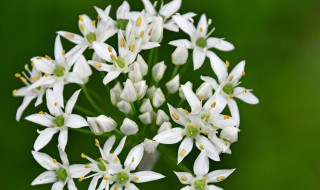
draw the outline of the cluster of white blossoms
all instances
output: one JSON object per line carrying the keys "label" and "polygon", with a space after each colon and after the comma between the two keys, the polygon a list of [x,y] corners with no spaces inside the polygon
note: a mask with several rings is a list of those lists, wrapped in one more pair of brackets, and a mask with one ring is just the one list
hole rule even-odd
{"label": "cluster of white blossoms", "polygon": [[[236,98],[250,104],[256,104],[260,101],[248,89],[239,86],[241,78],[245,75],[245,62],[241,61],[228,73],[229,62],[222,61],[212,50],[229,51],[234,49],[233,45],[222,38],[210,37],[214,29],[210,29],[212,22],[203,13],[195,27],[194,18],[196,14],[191,12],[182,14],[177,12],[181,6],[182,0],[173,0],[169,3],[158,6],[157,1],[153,4],[148,0],[142,0],[145,9],[140,12],[131,11],[128,2],[124,1],[117,10],[115,20],[110,15],[111,5],[103,9],[95,7],[98,15],[96,21],[83,14],[79,16],[79,27],[81,35],[64,31],[59,31],[55,41],[54,58],[37,56],[31,59],[31,66],[26,64],[24,72],[15,74],[26,86],[12,92],[14,96],[23,97],[23,104],[17,109],[16,119],[19,121],[24,111],[34,99],[36,107],[42,103],[45,95],[47,111],[41,111],[26,117],[28,121],[44,126],[44,130],[38,131],[39,135],[34,144],[33,158],[47,171],[41,174],[33,181],[32,185],[53,183],[52,190],[61,190],[66,186],[71,190],[76,190],[75,177],[80,181],[91,179],[88,190],[133,190],[138,189],[135,184],[158,180],[164,178],[162,174],[152,171],[154,165],[158,158],[171,156],[162,144],[180,144],[177,155],[178,168],[185,171],[174,171],[180,182],[186,186],[182,190],[213,190],[222,189],[211,184],[225,180],[234,170],[218,170],[209,172],[209,161],[219,161],[222,153],[231,154],[230,145],[238,141],[240,118]],[[84,163],[70,165],[65,151],[68,143],[68,133],[74,131],[97,136],[107,141],[101,148],[99,140],[94,141],[101,154],[100,158],[92,158],[83,153]],[[199,70],[205,62],[207,57],[213,71],[211,76],[191,77],[204,82],[194,91],[192,81],[185,81],[181,67],[187,68],[193,64],[193,71]],[[165,31],[186,33],[189,39],[179,39],[168,43],[177,49],[167,56],[160,52],[163,60],[158,61],[160,47],[163,41]],[[87,88],[90,77],[99,72],[102,77],[102,82],[106,87],[108,100],[104,100],[97,90]],[[58,133],[58,148],[61,159],[61,163],[40,151],[48,144],[56,133]],[[190,154],[193,149],[198,155],[194,163],[194,174],[181,162]],[[81,86],[67,101],[64,95],[64,87],[71,83]],[[83,107],[76,102],[82,91],[93,108]],[[61,37],[75,44],[74,48],[66,52],[62,45]],[[123,164],[119,157],[123,149],[129,151]],[[93,51],[92,57],[86,58],[83,53]],[[114,148],[117,138],[119,144]],[[194,53],[189,56],[189,49]]]}

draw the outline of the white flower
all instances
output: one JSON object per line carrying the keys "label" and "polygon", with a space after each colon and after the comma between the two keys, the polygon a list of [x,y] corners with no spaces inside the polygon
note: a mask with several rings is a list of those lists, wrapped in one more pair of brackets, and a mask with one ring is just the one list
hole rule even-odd
{"label": "white flower", "polygon": [[133,83],[130,79],[127,79],[124,85],[124,88],[120,96],[120,98],[127,102],[135,102],[138,98],[138,94]]}
{"label": "white flower", "polygon": [[169,122],[166,122],[162,123],[158,131],[158,133],[160,133],[172,128],[172,124]]}
{"label": "white flower", "polygon": [[121,100],[121,101],[117,103],[117,106],[120,111],[127,114],[131,112],[132,111],[132,107],[131,107],[130,103],[127,102],[123,100]]}
{"label": "white flower", "polygon": [[166,84],[167,89],[169,93],[173,94],[175,93],[179,90],[180,84],[180,76],[178,73],[175,77],[168,82]]}
{"label": "white flower", "polygon": [[92,132],[97,135],[101,135],[104,133],[113,131],[117,126],[117,123],[110,117],[108,117],[104,115],[101,115],[97,117],[87,117],[87,121]]}
{"label": "white flower", "polygon": [[59,148],[60,157],[62,161],[62,163],[57,162],[57,161],[46,154],[34,151],[32,151],[32,154],[35,160],[44,168],[49,171],[44,172],[37,177],[32,183],[31,185],[36,185],[53,183],[52,190],[59,190],[63,189],[63,188],[66,184],[69,190],[77,190],[77,187],[76,187],[73,179],[76,178],[86,175],[90,172],[90,169],[86,168],[85,165],[79,164],[69,165],[69,162],[67,156],[65,152]]}
{"label": "white flower", "polygon": [[217,38],[209,37],[214,30],[214,29],[208,33],[208,27],[209,25],[205,14],[203,14],[200,19],[197,28],[187,19],[182,16],[178,15],[173,16],[173,19],[178,26],[186,33],[190,36],[190,41],[185,39],[181,40],[176,40],[169,43],[171,45],[176,46],[180,46],[182,42],[188,49],[193,49],[193,58],[194,70],[199,69],[203,64],[206,56],[208,52],[213,52],[208,49],[214,48],[218,49],[222,51],[230,51],[234,49],[234,46],[228,42],[222,39]]}
{"label": "white flower", "polygon": [[126,136],[122,138],[118,146],[113,150],[115,151],[111,152],[112,149],[116,140],[115,136],[110,136],[112,137],[108,138],[103,147],[100,147],[99,141],[96,138],[95,143],[95,145],[99,148],[101,156],[101,158],[97,161],[82,153],[81,156],[86,159],[91,163],[87,164],[86,167],[91,169],[91,170],[94,174],[85,177],[81,175],[80,181],[81,181],[88,178],[92,178],[92,180],[89,186],[88,190],[93,190],[97,188],[98,182],[101,178],[102,180],[98,189],[109,189],[109,185],[113,183],[112,179],[112,175],[117,171],[122,168],[122,166],[118,157],[118,156],[121,152],[125,144],[126,138]]}
{"label": "white flower", "polygon": [[197,120],[194,121],[186,117],[184,113],[168,104],[169,109],[172,120],[184,128],[177,127],[170,129],[160,133],[152,139],[162,144],[175,144],[182,141],[179,148],[178,155],[178,164],[191,152],[195,140],[196,145],[200,150],[204,150],[211,159],[216,161],[220,160],[218,151],[212,142],[205,136],[206,132],[202,130],[200,125]]}
{"label": "white flower", "polygon": [[139,128],[137,124],[132,120],[127,118],[126,117],[123,121],[123,123],[121,127],[120,128],[121,132],[122,132],[126,135],[132,135],[136,134],[139,130]]}
{"label": "white flower", "polygon": [[144,76],[146,76],[148,72],[148,66],[144,60],[141,55],[138,55],[136,60],[131,66],[131,68],[129,72],[129,78],[134,82],[138,82],[142,80]]}
{"label": "white flower", "polygon": [[162,62],[160,62],[155,65],[154,66],[152,69],[152,73],[153,79],[157,82],[158,82],[162,79],[167,67],[164,62],[163,60]]}
{"label": "white flower", "polygon": [[210,83],[209,83],[206,82],[202,83],[196,91],[196,95],[202,100],[206,100],[210,98],[210,96],[211,98],[213,94],[212,90],[213,91],[212,87]]}
{"label": "white flower", "polygon": [[177,47],[173,53],[172,56],[172,62],[176,65],[182,65],[186,63],[188,58],[189,54],[188,50],[185,44],[184,43],[180,43],[180,45],[177,45]]}
{"label": "white flower", "polygon": [[122,101],[121,100],[120,95],[123,89],[119,81],[110,91],[110,97],[112,105],[116,106],[118,102]]}
{"label": "white flower", "polygon": [[[59,34],[71,42],[77,44],[72,50],[65,55],[69,58],[69,57],[74,61],[76,58],[73,57],[78,57],[88,48],[92,48],[92,43],[95,42],[104,42],[109,38],[118,32],[117,31],[117,30],[112,27],[112,23],[111,20],[110,20],[106,22],[102,20],[98,20],[98,23],[96,27],[96,21],[91,20],[87,15],[80,15],[79,18],[79,28],[83,36],[83,37],[77,34],[72,33],[64,31],[59,31],[58,34]],[[106,10],[108,11],[108,7]]]}
{"label": "white flower", "polygon": [[77,60],[74,65],[73,68],[73,72],[76,73],[81,80],[83,84],[86,84],[88,82],[89,78],[92,74],[91,68],[90,67],[87,61],[83,55],[81,55]]}
{"label": "white flower", "polygon": [[145,139],[143,145],[144,143],[144,151],[148,154],[153,154],[156,150],[159,143],[155,141],[149,139]]}
{"label": "white flower", "polygon": [[29,86],[42,77],[42,72],[37,70],[34,66],[31,71],[28,66],[28,65],[25,66],[26,72],[22,72],[22,75],[18,73],[15,74],[15,77],[20,78],[23,83],[26,85],[17,90],[13,90],[13,96],[18,97],[24,97],[23,102],[18,109],[16,113],[16,120],[19,121],[24,111],[33,100],[36,99],[35,106],[36,106],[40,105],[43,101],[43,94],[44,96],[46,90],[46,86],[41,86],[40,88],[30,89],[27,87]]}
{"label": "white flower", "polygon": [[140,121],[144,124],[147,125],[151,124],[153,121],[153,112],[146,112],[140,115],[139,116]]}
{"label": "white flower", "polygon": [[201,151],[200,155],[199,155],[194,164],[194,168],[193,168],[195,176],[195,178],[192,174],[185,172],[175,172],[181,183],[188,186],[185,187],[180,190],[222,190],[222,189],[214,185],[209,185],[212,183],[216,183],[220,182],[224,180],[230,175],[234,172],[235,169],[229,170],[219,170],[213,171],[209,173],[209,161],[204,151]]}
{"label": "white flower", "polygon": [[[181,87],[179,89],[179,95],[181,99],[185,100],[186,98]],[[185,83],[185,86],[189,86],[192,90],[193,85],[190,81],[189,81]]]}
{"label": "white flower", "polygon": [[161,42],[163,37],[163,31],[164,27],[163,18],[160,16],[158,16],[154,18],[149,27],[152,29],[148,29],[153,32],[151,32],[150,41],[153,42]]}
{"label": "white flower", "polygon": [[152,107],[150,99],[145,98],[145,99],[142,100],[142,103],[139,110],[141,113],[149,112],[153,111],[153,107]]}
{"label": "white flower", "polygon": [[41,149],[49,143],[52,138],[54,134],[60,132],[58,140],[62,150],[64,150],[66,146],[68,139],[68,128],[81,128],[89,125],[88,124],[87,121],[82,117],[80,115],[72,114],[73,108],[78,98],[80,90],[76,91],[68,101],[64,110],[61,106],[59,106],[52,90],[48,89],[46,93],[47,105],[50,114],[41,112],[37,114],[31,115],[25,118],[27,120],[46,127],[48,127],[42,131],[39,131],[39,135],[34,144],[34,149],[37,151]]}
{"label": "white flower", "polygon": [[258,98],[251,93],[252,90],[237,86],[241,83],[240,80],[245,74],[244,68],[245,66],[245,61],[240,62],[237,66],[235,66],[233,70],[228,74],[227,69],[228,69],[227,65],[222,62],[214,53],[209,55],[211,61],[211,65],[213,70],[216,74],[218,78],[218,83],[214,78],[202,76],[202,80],[211,84],[213,89],[223,97],[228,103],[229,108],[232,116],[239,125],[240,123],[240,117],[238,107],[236,102],[233,98],[237,98],[249,104],[258,104],[259,102]]}
{"label": "white flower", "polygon": [[53,60],[47,56],[45,58],[39,57],[32,58],[32,63],[37,70],[46,73],[41,77],[34,78],[34,82],[28,88],[29,90],[43,87],[49,87],[47,86],[53,87],[53,91],[56,98],[59,106],[63,107],[63,91],[65,83],[72,83],[83,84],[82,76],[75,72],[69,72],[74,62],[71,62],[70,59],[66,59],[59,35],[55,39],[55,50],[54,52],[55,56],[55,60]]}
{"label": "white flower", "polygon": [[158,173],[151,171],[142,171],[133,173],[132,171],[136,170],[137,167],[141,161],[142,158],[144,153],[144,144],[142,143],[133,148],[128,154],[126,159],[124,163],[124,168],[119,170],[113,175],[112,179],[115,183],[114,184],[111,188],[112,190],[117,189],[121,190],[122,189],[139,189],[133,184],[136,183],[144,183],[146,182],[158,180],[163,178],[166,177]]}
{"label": "white flower", "polygon": [[147,87],[146,81],[141,81],[134,83],[134,86],[136,90],[138,98],[138,100],[140,100],[145,97],[147,91],[148,85]]}
{"label": "white flower", "polygon": [[238,128],[234,127],[227,127],[223,129],[220,134],[220,138],[231,143],[233,143],[237,141],[238,139],[238,134],[240,130]]}
{"label": "white flower", "polygon": [[161,124],[168,121],[169,121],[170,118],[169,117],[163,110],[158,110],[156,120],[156,124],[159,126],[163,125]]}
{"label": "white flower", "polygon": [[150,97],[152,101],[153,106],[157,108],[161,106],[162,106],[165,101],[165,97],[161,89],[162,88],[155,88],[153,92],[150,93]]}

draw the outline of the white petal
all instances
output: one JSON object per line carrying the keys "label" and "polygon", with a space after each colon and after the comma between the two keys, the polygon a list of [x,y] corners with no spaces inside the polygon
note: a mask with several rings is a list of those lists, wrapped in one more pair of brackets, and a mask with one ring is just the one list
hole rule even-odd
{"label": "white petal", "polygon": [[116,139],[114,135],[110,137],[109,137],[105,143],[103,149],[104,152],[108,154],[109,154],[114,144]]}
{"label": "white petal", "polygon": [[207,177],[208,183],[212,182],[214,183],[219,182],[225,179],[232,174],[235,170],[236,169],[232,169],[230,170],[218,170],[210,172],[206,177]]}
{"label": "white petal", "polygon": [[66,105],[65,112],[67,114],[71,114],[75,104],[78,98],[79,94],[81,91],[82,90],[77,90],[71,97],[68,101]]}
{"label": "white petal", "polygon": [[[109,45],[104,43],[98,42],[93,42],[93,47],[95,51],[99,56],[100,57],[105,60],[111,63],[113,62],[113,61],[110,56],[113,54],[114,56],[118,56],[117,55],[114,49]],[[109,51],[110,49],[111,51],[111,52]]]}
{"label": "white petal", "polygon": [[235,88],[234,92],[235,96],[236,97],[249,104],[257,104],[259,103],[259,99],[248,90],[244,88],[240,87],[236,87],[238,88]]}
{"label": "white petal", "polygon": [[192,138],[190,138],[186,137],[181,143],[178,151],[178,164],[190,153],[193,147],[193,143],[194,143]]}
{"label": "white petal", "polygon": [[55,163],[53,159],[51,157],[44,153],[33,151],[32,150],[32,154],[35,160],[44,168],[48,170],[54,170],[58,168],[59,167],[57,163]]}
{"label": "white petal", "polygon": [[126,159],[124,164],[126,167],[130,166],[130,170],[132,171],[136,169],[136,168],[139,164],[143,156],[144,152],[144,150],[143,143],[140,144],[136,146],[132,149],[131,150],[128,155]]}
{"label": "white petal", "polygon": [[161,7],[159,13],[160,15],[165,17],[166,19],[169,18],[179,10],[181,6],[182,0],[174,0],[170,2]]}
{"label": "white petal", "polygon": [[189,186],[187,186],[180,189],[181,190],[194,190]]}
{"label": "white petal", "polygon": [[176,24],[186,33],[191,37],[195,34],[196,30],[193,24],[185,18],[181,16],[177,15],[176,15],[172,17]]}
{"label": "white petal", "polygon": [[127,79],[125,83],[124,88],[120,96],[120,98],[127,102],[133,102],[137,100],[138,96],[137,92],[133,83],[130,79]]}
{"label": "white petal", "polygon": [[216,92],[209,100],[208,99],[204,106],[204,109],[207,110],[211,109],[210,113],[211,112],[215,114],[219,114],[223,111],[227,104],[227,99],[217,91]]}
{"label": "white petal", "polygon": [[65,59],[63,51],[64,51],[62,45],[60,37],[60,35],[57,35],[55,42],[55,47],[54,51],[55,57],[55,61],[59,63],[60,64],[65,64]]}
{"label": "white petal", "polygon": [[67,63],[70,68],[76,61],[84,52],[88,47],[89,46],[85,45],[81,44],[82,45],[78,45],[73,48],[68,52],[66,53]]}
{"label": "white petal", "polygon": [[181,183],[187,185],[185,184],[190,184],[193,179],[193,177],[190,173],[184,172],[174,172],[178,178]]}
{"label": "white petal", "polygon": [[61,115],[61,111],[60,107],[55,105],[56,103],[57,102],[53,92],[51,89],[49,89],[46,91],[46,95],[47,105],[48,109],[52,115],[57,116]]}
{"label": "white petal", "polygon": [[196,47],[193,51],[193,58],[194,70],[196,70],[200,68],[203,64],[205,60],[206,55],[205,52],[202,51],[197,48]]}
{"label": "white petal", "polygon": [[34,95],[27,95],[29,96],[25,96],[23,100],[23,102],[19,107],[16,113],[16,120],[19,121],[21,117],[22,114],[26,108],[30,103],[32,100],[36,98],[36,96]]}
{"label": "white petal", "polygon": [[148,42],[144,43],[141,47],[140,46],[141,50],[147,50],[155,48],[160,46],[161,45],[157,42]]}
{"label": "white petal", "polygon": [[59,106],[63,108],[64,106],[63,95],[64,85],[64,81],[62,80],[56,80],[58,81],[54,84],[53,89],[54,96],[58,105]]}
{"label": "white petal", "polygon": [[223,190],[223,189],[214,185],[209,185],[207,186],[208,190]]}
{"label": "white petal", "polygon": [[31,184],[32,185],[36,185],[45,184],[52,183],[58,181],[57,176],[56,178],[56,173],[53,171],[48,171],[41,173],[36,179],[35,178]]}
{"label": "white petal", "polygon": [[151,15],[156,15],[157,13],[153,5],[150,1],[151,0],[142,0],[143,4],[144,4],[144,8],[147,13]]}
{"label": "white petal", "polygon": [[57,181],[59,182],[54,183],[51,189],[52,190],[63,190],[65,183],[66,182],[61,181]]}
{"label": "white petal", "polygon": [[152,139],[162,144],[175,144],[181,141],[183,137],[182,135],[183,131],[183,129],[176,127],[178,128],[169,129],[165,131],[160,133]]}
{"label": "white petal", "polygon": [[205,76],[201,76],[201,78],[203,81],[211,84],[213,89],[216,90],[218,89],[219,85],[215,79],[211,77]]}
{"label": "white petal", "polygon": [[169,93],[173,94],[177,92],[178,92],[180,84],[180,76],[178,73],[175,77],[168,82],[166,83],[166,87]]}
{"label": "white petal", "polygon": [[117,19],[124,19],[129,17],[130,9],[130,7],[127,1],[124,1],[117,10],[116,16],[117,14]]}
{"label": "white petal", "polygon": [[81,44],[85,43],[86,40],[82,37],[80,35],[68,32],[62,31],[58,31],[60,32],[56,32],[68,40],[76,44]]}
{"label": "white petal", "polygon": [[121,132],[122,132],[126,135],[131,135],[135,134],[139,131],[139,127],[138,126],[133,120],[126,118],[125,118],[123,122],[123,123],[120,128]]}
{"label": "white petal", "polygon": [[155,81],[158,82],[163,78],[165,72],[167,67],[164,62],[163,60],[162,62],[160,62],[153,66],[152,71],[152,76]]}
{"label": "white petal", "polygon": [[98,181],[101,177],[99,174],[98,176],[94,176],[92,179],[88,188],[88,190],[96,190]]}
{"label": "white petal", "polygon": [[186,63],[188,58],[189,54],[187,47],[183,44],[180,44],[175,50],[172,55],[172,62],[176,65],[182,65]]}
{"label": "white petal", "polygon": [[193,92],[191,87],[190,86],[182,85],[181,86],[181,87],[186,98],[192,110],[192,112],[197,112],[201,111],[202,107],[202,105],[200,101],[194,92]]}
{"label": "white petal", "polygon": [[85,119],[81,116],[74,114],[70,114],[72,115],[69,115],[66,123],[65,126],[73,128],[83,128],[81,127],[89,126],[89,125]]}
{"label": "white petal", "polygon": [[58,143],[58,149],[61,160],[64,166],[65,165],[69,165],[69,161],[66,153],[62,148],[61,150],[61,147]]}
{"label": "white petal", "polygon": [[35,151],[38,151],[47,145],[51,140],[54,134],[58,132],[58,130],[53,128],[48,128],[41,131],[34,144],[34,147]]}
{"label": "white petal", "polygon": [[200,36],[204,38],[206,37],[208,28],[207,18],[205,14],[202,14],[201,18],[200,19],[197,27],[197,31],[199,35]]}
{"label": "white petal", "polygon": [[224,81],[227,76],[227,68],[224,62],[214,53],[208,50],[207,55],[210,59],[210,61],[211,67],[217,76],[219,80],[219,82]]}
{"label": "white petal", "polygon": [[72,178],[78,178],[82,177],[86,175],[90,172],[90,169],[89,169],[85,167],[87,165],[79,164],[75,164],[70,166],[69,167],[69,171]]}
{"label": "white petal", "polygon": [[230,99],[228,102],[228,106],[230,110],[232,118],[236,121],[238,127],[240,124],[240,116],[238,107],[236,101],[234,99]]}
{"label": "white petal", "polygon": [[106,85],[110,82],[117,78],[121,73],[120,71],[110,71],[103,80],[103,83]]}
{"label": "white petal", "polygon": [[59,145],[62,150],[65,150],[66,144],[67,146],[68,136],[68,129],[64,129],[60,130],[60,131],[58,139]]}
{"label": "white petal", "polygon": [[27,116],[25,119],[31,122],[47,127],[51,127],[51,126],[53,123],[52,119],[45,114],[32,114],[34,115]]}
{"label": "white petal", "polygon": [[126,141],[127,136],[124,136],[121,140],[119,144],[115,150],[114,150],[113,154],[115,155],[119,155],[123,149],[124,146]]}
{"label": "white petal", "polygon": [[216,148],[211,141],[206,138],[207,137],[201,136],[197,139],[196,145],[197,143],[197,147],[201,150],[203,149],[209,158],[215,161],[220,161],[219,153],[218,152]]}
{"label": "white petal", "polygon": [[181,45],[186,45],[184,46],[188,49],[192,49],[192,45],[190,41],[185,39],[181,39],[183,40],[176,40],[169,42],[169,45],[175,46],[177,47]]}
{"label": "white petal", "polygon": [[202,150],[201,152],[195,161],[193,171],[194,169],[194,173],[198,176],[203,176],[208,173],[209,169],[209,160],[205,152],[205,151]]}
{"label": "white petal", "polygon": [[222,39],[218,38],[211,37],[207,39],[207,48],[215,48],[222,51],[230,51],[234,49],[234,46],[230,43]]}
{"label": "white petal", "polygon": [[135,183],[142,183],[158,180],[163,178],[166,177],[161,174],[151,171],[142,171],[140,172],[133,173],[131,174],[135,177],[139,177],[137,179],[139,180],[134,180]]}
{"label": "white petal", "polygon": [[189,124],[190,122],[180,111],[173,107],[169,104],[168,105],[170,113],[170,115],[173,121],[183,126],[185,126]]}

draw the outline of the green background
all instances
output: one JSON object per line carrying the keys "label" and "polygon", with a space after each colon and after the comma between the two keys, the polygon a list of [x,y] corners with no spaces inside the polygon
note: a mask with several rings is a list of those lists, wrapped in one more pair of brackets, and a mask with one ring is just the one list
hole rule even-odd
{"label": "green background", "polygon": [[[217,185],[227,189],[267,190],[274,189],[304,189],[315,190],[320,188],[320,154],[319,150],[320,128],[319,106],[320,47],[320,0],[307,0],[301,1],[261,0],[257,1],[249,0],[235,1],[223,0],[184,1],[181,12],[193,11],[199,14],[203,12],[213,19],[213,25],[217,28],[213,36],[224,37],[236,46],[235,51],[228,53],[218,53],[221,58],[230,60],[232,66],[245,58],[247,65],[247,75],[243,81],[245,86],[254,89],[254,93],[260,98],[260,105],[254,106],[239,103],[242,121],[240,139],[232,148],[233,152],[231,156],[223,154],[221,163],[214,163],[212,169],[225,168],[237,168],[236,172],[227,180]],[[86,13],[93,17],[95,13],[92,5],[104,7],[111,1],[93,0],[61,0],[49,1],[37,0],[27,1],[23,0],[7,1],[2,0],[0,10],[1,29],[0,33],[1,81],[1,100],[0,175],[1,189],[9,190],[50,189],[50,186],[43,186],[31,187],[30,182],[45,169],[36,164],[31,155],[34,141],[37,135],[36,130],[42,128],[23,120],[18,123],[14,120],[15,113],[22,100],[11,96],[12,90],[22,86],[21,82],[14,78],[14,73],[21,71],[24,64],[28,63],[31,57],[39,55],[53,55],[53,48],[55,32],[61,29],[78,33],[77,22],[79,14]],[[93,143],[94,137],[71,132],[67,151],[72,162],[84,163],[80,156],[80,152],[87,152],[94,157],[97,151]],[[168,172],[172,170],[172,166],[162,161],[156,165],[156,170],[167,175],[167,179],[139,186],[143,189],[178,189],[182,187],[172,173]],[[208,61],[200,71],[186,73],[192,82],[196,81],[202,72],[210,71]],[[52,143],[42,151],[56,155],[56,136]],[[142,8],[140,0],[129,0],[130,4],[138,10]],[[112,15],[121,1],[112,0]],[[185,164],[191,167],[194,155],[188,157]],[[161,52],[161,56],[168,57],[173,50],[169,48],[167,52]],[[29,107],[24,116],[39,110]],[[85,181],[78,189],[86,189],[89,181]],[[176,147],[171,151],[177,151]]]}

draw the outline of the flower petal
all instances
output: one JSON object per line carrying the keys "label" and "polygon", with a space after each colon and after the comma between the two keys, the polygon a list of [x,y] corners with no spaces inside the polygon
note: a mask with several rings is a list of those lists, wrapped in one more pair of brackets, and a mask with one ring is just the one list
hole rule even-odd
{"label": "flower petal", "polygon": [[176,24],[186,33],[191,37],[195,34],[196,30],[193,24],[185,18],[181,16],[177,15],[176,15],[172,17]]}
{"label": "flower petal", "polygon": [[134,177],[134,182],[137,183],[142,183],[158,180],[163,178],[166,177],[161,174],[151,171],[142,171],[140,172],[132,173],[132,174]]}
{"label": "flower petal", "polygon": [[53,159],[48,155],[44,153],[33,151],[32,150],[32,154],[35,160],[44,168],[48,170],[54,170],[58,168],[60,166],[56,163],[55,163]]}
{"label": "flower petal", "polygon": [[207,186],[208,190],[223,190],[223,189],[214,185],[209,185]]}
{"label": "flower petal", "polygon": [[235,88],[234,92],[235,96],[236,97],[249,104],[257,104],[259,103],[259,99],[248,90],[244,88],[240,87],[236,87],[238,88]]}
{"label": "flower petal", "polygon": [[218,38],[211,37],[207,39],[207,46],[208,50],[210,48],[215,48],[222,51],[230,51],[234,49],[234,46],[230,43],[222,39]]}
{"label": "flower petal", "polygon": [[110,71],[103,80],[104,85],[106,85],[110,82],[117,78],[121,73],[120,71]]}
{"label": "flower petal", "polygon": [[59,182],[55,182],[52,187],[51,190],[62,190],[64,187],[65,183],[62,181],[57,181]]}
{"label": "flower petal", "polygon": [[200,36],[204,38],[206,37],[208,28],[207,18],[205,14],[202,14],[202,15],[199,21],[197,28],[197,32],[199,35]]}
{"label": "flower petal", "polygon": [[227,76],[227,68],[225,64],[216,54],[211,51],[209,51],[208,50],[207,55],[210,59],[210,61],[211,67],[214,72],[217,76],[220,82],[225,80]]}
{"label": "flower petal", "polygon": [[202,107],[201,101],[198,98],[194,92],[193,92],[191,87],[187,85],[181,85],[181,87],[186,98],[192,110],[192,112],[197,112],[201,111]]}
{"label": "flower petal", "polygon": [[236,101],[234,99],[230,99],[228,102],[228,106],[231,113],[232,118],[236,121],[238,127],[240,124],[240,116],[238,107]]}
{"label": "flower petal", "polygon": [[68,101],[66,105],[65,112],[67,114],[71,114],[76,102],[81,91],[82,90],[77,90],[71,97]]}
{"label": "flower petal", "polygon": [[47,145],[51,140],[54,134],[58,132],[58,130],[53,128],[47,128],[42,131],[41,131],[34,144],[34,147],[35,151],[38,151]]}
{"label": "flower petal", "polygon": [[76,44],[84,44],[86,41],[83,37],[77,34],[64,31],[58,31],[57,33],[68,40]]}
{"label": "flower petal", "polygon": [[34,123],[47,127],[51,127],[52,123],[53,125],[53,120],[45,114],[32,114],[34,115],[30,115],[25,118],[27,120]]}
{"label": "flower petal", "polygon": [[115,150],[114,150],[113,154],[115,155],[119,155],[121,152],[125,144],[126,140],[126,137],[128,136],[124,136],[121,140],[119,144]]}
{"label": "flower petal", "polygon": [[192,181],[194,177],[189,173],[185,172],[174,172],[178,178],[181,183],[187,185],[185,184],[190,184]]}
{"label": "flower petal", "polygon": [[193,171],[194,169],[194,173],[198,176],[203,176],[207,174],[209,170],[209,160],[204,150],[203,149],[195,161]]}
{"label": "flower petal", "polygon": [[81,56],[88,47],[87,45],[83,44],[79,45],[77,45],[68,52],[67,52],[65,56],[66,56],[67,60],[67,65],[70,67],[75,63],[77,59]]}
{"label": "flower petal", "polygon": [[178,164],[190,153],[193,147],[193,143],[194,143],[192,138],[190,138],[186,137],[181,143],[179,147],[178,154]]}
{"label": "flower petal", "polygon": [[104,43],[98,42],[93,42],[93,44],[92,44],[95,51],[99,56],[100,57],[105,60],[111,63],[113,63],[113,60],[111,59],[111,55],[117,56],[116,51],[109,45]]}
{"label": "flower petal", "polygon": [[96,177],[95,175],[92,179],[88,188],[88,190],[96,190],[98,181],[102,176],[98,175]]}
{"label": "flower petal", "polygon": [[144,153],[144,148],[143,143],[142,143],[132,148],[127,157],[124,164],[126,167],[130,167],[131,172],[132,171],[136,169],[136,168],[139,164],[140,163]]}
{"label": "flower petal", "polygon": [[67,144],[68,138],[68,129],[65,128],[65,129],[60,130],[59,136],[58,139],[59,144],[60,148],[64,151]]}
{"label": "flower petal", "polygon": [[81,127],[89,126],[89,125],[85,119],[81,116],[74,114],[70,114],[72,115],[69,115],[66,123],[65,126],[73,128],[83,128]]}
{"label": "flower petal", "polygon": [[60,80],[56,80],[58,81],[54,84],[53,89],[54,96],[58,105],[59,106],[63,108],[64,106],[63,94],[64,86],[64,82],[61,78]]}
{"label": "flower petal", "polygon": [[142,0],[143,4],[144,4],[144,8],[147,13],[151,15],[156,15],[157,13],[153,5],[150,1],[151,0]]}
{"label": "flower petal", "polygon": [[170,113],[170,115],[173,121],[183,126],[185,126],[189,124],[190,122],[179,110],[173,107],[169,104],[168,105]]}
{"label": "flower petal", "polygon": [[70,176],[73,178],[78,178],[82,177],[86,175],[90,172],[90,169],[89,169],[85,167],[87,165],[81,164],[74,164],[70,166],[69,167]]}
{"label": "flower petal", "polygon": [[36,98],[36,96],[34,95],[28,95],[24,97],[23,102],[19,107],[17,110],[16,115],[16,120],[19,121],[21,117],[22,114],[26,108],[30,103],[30,102]]}
{"label": "flower petal", "polygon": [[63,165],[69,165],[69,162],[66,152],[62,149],[60,145],[58,143],[58,149],[61,161],[62,161]]}
{"label": "flower petal", "polygon": [[162,144],[175,144],[181,141],[183,137],[182,135],[183,131],[183,129],[176,127],[178,128],[169,129],[160,133],[152,139]]}
{"label": "flower petal", "polygon": [[199,149],[201,150],[203,149],[208,157],[213,160],[216,161],[220,161],[219,153],[218,152],[216,148],[211,141],[206,138],[207,137],[201,136],[198,138],[197,139],[196,144]]}
{"label": "flower petal", "polygon": [[60,64],[65,64],[65,57],[63,52],[64,52],[61,41],[60,36],[61,35],[57,35],[57,36],[55,40],[55,48],[54,46],[55,50],[54,48],[55,61],[59,63]]}
{"label": "flower petal", "polygon": [[56,178],[56,173],[53,171],[47,171],[42,173],[37,177],[36,177],[31,184],[32,185],[36,185],[45,184],[52,183],[58,181],[57,176]]}
{"label": "flower petal", "polygon": [[166,4],[160,8],[159,13],[160,15],[165,17],[167,19],[169,18],[179,10],[181,6],[182,0],[174,0]]}
{"label": "flower petal", "polygon": [[104,152],[108,154],[109,154],[114,144],[116,139],[114,135],[110,137],[109,137],[105,143],[103,149]]}
{"label": "flower petal", "polygon": [[68,190],[77,190],[77,188],[75,184],[73,179],[69,179],[67,183],[68,187]]}
{"label": "flower petal", "polygon": [[233,169],[229,170],[217,170],[213,171],[208,174],[207,174],[206,178],[207,176],[208,183],[214,183],[219,182],[225,179],[231,175],[235,170],[236,169]]}
{"label": "flower petal", "polygon": [[193,51],[193,58],[194,70],[196,70],[200,68],[203,64],[205,60],[206,55],[205,52],[202,51],[197,48],[196,47]]}

